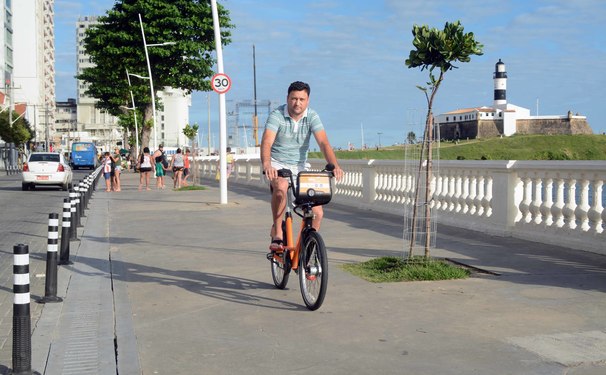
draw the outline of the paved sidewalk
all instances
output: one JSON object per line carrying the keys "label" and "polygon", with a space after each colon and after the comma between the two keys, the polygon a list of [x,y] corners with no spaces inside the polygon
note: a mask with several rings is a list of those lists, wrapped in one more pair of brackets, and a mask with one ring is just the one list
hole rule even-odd
{"label": "paved sidewalk", "polygon": [[73,265],[59,269],[59,294],[65,302],[45,305],[33,335],[33,369],[43,374],[306,374],[563,374],[586,375],[606,374],[606,256],[439,226],[438,247],[432,255],[447,257],[500,275],[477,274],[467,280],[377,284],[368,283],[341,270],[340,265],[386,255],[399,255],[402,250],[402,218],[356,210],[334,204],[327,206],[322,232],[329,251],[329,289],[323,306],[316,312],[307,311],[301,298],[297,278],[292,276],[286,291],[274,289],[266,256],[270,218],[267,192],[244,186],[230,185],[229,204],[220,206],[218,189],[213,180],[205,191],[176,192],[171,189],[138,192],[138,175],[124,173],[122,193],[94,193],[79,244],[72,242]]}

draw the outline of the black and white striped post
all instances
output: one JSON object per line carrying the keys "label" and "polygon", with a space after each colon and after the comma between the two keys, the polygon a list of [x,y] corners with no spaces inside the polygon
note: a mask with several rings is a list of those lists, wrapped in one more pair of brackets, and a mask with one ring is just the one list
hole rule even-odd
{"label": "black and white striped post", "polygon": [[70,238],[72,240],[77,240],[77,220],[76,199],[76,194],[75,190],[71,189],[69,194],[71,207],[70,209],[71,213],[71,217]]}
{"label": "black and white striped post", "polygon": [[84,186],[84,192],[83,196],[84,200],[84,208],[85,210],[88,209],[89,198],[90,194],[90,188],[89,177],[88,175],[84,178],[83,182]]}
{"label": "black and white striped post", "polygon": [[79,194],[80,202],[79,206],[80,212],[79,211],[80,215],[81,218],[86,217],[85,210],[86,206],[85,191],[85,183],[81,180],[78,185],[80,196]]}
{"label": "black and white striped post", "polygon": [[59,234],[58,229],[59,223],[58,214],[54,213],[49,214],[47,258],[46,266],[45,289],[45,296],[38,302],[43,303],[61,302],[63,298],[57,297],[57,262],[58,244]]}
{"label": "black and white striped post", "polygon": [[76,204],[76,217],[74,223],[75,223],[77,227],[83,227],[81,220],[81,196],[79,183],[73,187],[76,194],[75,196]]}
{"label": "black and white striped post", "polygon": [[71,203],[69,198],[65,198],[63,205],[62,226],[60,247],[59,260],[59,265],[65,265],[72,264],[69,259],[70,255],[71,223]]}
{"label": "black and white striped post", "polygon": [[13,367],[12,375],[32,375],[31,364],[32,357],[31,352],[31,328],[30,305],[29,253],[28,245],[19,244],[14,246],[14,255],[13,272],[14,278],[13,291],[14,295],[13,316],[13,351],[12,355]]}

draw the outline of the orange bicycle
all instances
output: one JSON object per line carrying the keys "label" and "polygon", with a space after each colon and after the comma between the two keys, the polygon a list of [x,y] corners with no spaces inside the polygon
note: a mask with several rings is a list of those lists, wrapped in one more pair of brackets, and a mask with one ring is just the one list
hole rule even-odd
{"label": "orange bicycle", "polygon": [[[328,272],[327,255],[325,245],[321,236],[312,226],[313,215],[312,207],[327,204],[332,198],[332,179],[334,166],[330,164],[322,171],[301,171],[297,176],[297,185],[294,184],[294,176],[289,169],[278,169],[278,176],[288,179],[289,183],[286,208],[282,225],[284,240],[283,250],[268,253],[267,258],[271,264],[272,278],[276,287],[282,290],[286,287],[291,269],[298,274],[302,297],[308,309],[316,311],[322,304],[327,290]],[[293,233],[293,220],[292,211],[302,218],[300,230],[295,244]]]}

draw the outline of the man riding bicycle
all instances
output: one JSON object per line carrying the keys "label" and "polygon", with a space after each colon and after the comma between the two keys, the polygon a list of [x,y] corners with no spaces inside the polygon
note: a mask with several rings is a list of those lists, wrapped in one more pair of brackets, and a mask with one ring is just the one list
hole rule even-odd
{"label": "man riding bicycle", "polygon": [[[286,206],[286,196],[288,188],[288,180],[278,176],[277,170],[284,168],[290,169],[295,176],[299,171],[306,170],[307,156],[311,134],[313,134],[316,141],[327,162],[336,166],[333,172],[337,180],[343,176],[343,172],[339,166],[333,150],[329,142],[323,125],[318,114],[308,107],[310,91],[310,87],[307,83],[296,81],[289,86],[287,96],[287,102],[270,113],[266,123],[261,145],[261,158],[263,170],[270,183],[272,194],[271,207],[273,220],[270,250],[275,251],[282,249],[284,236],[282,232],[282,219]],[[323,214],[322,206],[313,207],[314,217],[312,225],[314,229],[319,230]]]}

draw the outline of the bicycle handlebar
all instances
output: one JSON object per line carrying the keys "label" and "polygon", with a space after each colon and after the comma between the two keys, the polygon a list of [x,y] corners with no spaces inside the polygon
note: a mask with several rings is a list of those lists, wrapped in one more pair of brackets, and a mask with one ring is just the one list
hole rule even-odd
{"label": "bicycle handlebar", "polygon": [[[279,177],[288,178],[292,177],[292,175],[293,175],[291,170],[286,168],[278,169],[277,173]],[[333,172],[335,168],[335,167],[332,163],[328,163],[325,167],[321,172],[329,172],[331,177],[335,177]]]}

